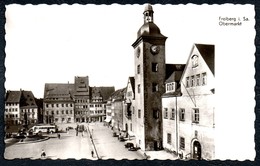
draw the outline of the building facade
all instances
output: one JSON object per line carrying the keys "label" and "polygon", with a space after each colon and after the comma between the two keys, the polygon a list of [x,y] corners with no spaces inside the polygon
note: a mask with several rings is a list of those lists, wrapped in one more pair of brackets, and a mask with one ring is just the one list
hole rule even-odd
{"label": "building facade", "polygon": [[[215,149],[214,133],[215,129],[215,121],[214,117],[215,111],[215,107],[214,98],[215,94],[214,75],[215,77],[214,68],[214,45],[194,44],[186,65],[180,80],[180,92],[177,88],[172,95],[167,91],[162,97],[163,103],[163,126],[164,148],[168,149],[180,155],[181,158],[206,159],[214,159]],[[173,83],[177,84],[174,79]]]}
{"label": "building facade", "polygon": [[113,130],[119,134],[121,131],[125,131],[123,129],[123,112],[124,100],[125,96],[126,88],[122,88],[115,91],[110,97],[109,105],[111,105],[111,124],[113,128]]}
{"label": "building facade", "polygon": [[104,121],[106,113],[106,102],[110,95],[115,91],[113,87],[89,87],[89,80],[88,76],[84,77],[80,77],[76,76],[74,85],[69,83],[65,84],[46,83],[45,85],[43,105],[44,119],[44,123],[66,123],[79,122],[79,123],[83,122],[100,121],[100,122]]}
{"label": "building facade", "polygon": [[125,94],[125,98],[123,102],[123,130],[126,131],[127,134],[126,135],[130,137],[133,136],[134,136],[135,131],[133,127],[133,123],[135,123],[133,116],[135,115],[135,82],[134,77],[130,77],[129,76],[128,81]]}
{"label": "building facade", "polygon": [[27,91],[22,90],[18,91],[7,91],[6,95],[5,104],[5,124],[8,125],[26,125],[34,124],[38,123],[38,107],[35,101],[35,97],[31,91]]}

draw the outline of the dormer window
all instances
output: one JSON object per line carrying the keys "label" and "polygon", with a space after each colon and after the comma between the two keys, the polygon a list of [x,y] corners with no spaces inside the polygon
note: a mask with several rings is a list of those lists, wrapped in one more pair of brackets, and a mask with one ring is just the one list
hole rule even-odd
{"label": "dormer window", "polygon": [[192,67],[194,68],[198,66],[198,55],[193,55],[192,58]]}
{"label": "dormer window", "polygon": [[175,90],[175,86],[176,88],[175,84],[176,86],[175,82],[170,82],[172,83],[167,83],[166,86],[166,92],[174,92]]}

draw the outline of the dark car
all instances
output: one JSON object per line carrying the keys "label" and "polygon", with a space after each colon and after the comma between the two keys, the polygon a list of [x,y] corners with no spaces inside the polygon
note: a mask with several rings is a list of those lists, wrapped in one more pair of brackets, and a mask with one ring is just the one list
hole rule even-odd
{"label": "dark car", "polygon": [[123,136],[119,136],[118,139],[123,142],[124,141],[126,141],[125,137]]}
{"label": "dark car", "polygon": [[129,148],[134,147],[134,144],[131,142],[126,142],[125,144],[125,148]]}
{"label": "dark car", "polygon": [[140,147],[136,147],[132,146],[127,149],[130,151],[136,151],[140,149]]}
{"label": "dark car", "polygon": [[118,136],[116,132],[113,132],[113,137],[117,137]]}

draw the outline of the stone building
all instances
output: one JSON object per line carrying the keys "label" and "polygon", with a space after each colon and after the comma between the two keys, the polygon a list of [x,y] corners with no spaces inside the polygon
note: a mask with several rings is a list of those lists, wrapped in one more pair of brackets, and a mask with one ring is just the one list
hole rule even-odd
{"label": "stone building", "polygon": [[163,108],[163,136],[164,140],[163,144],[165,148],[175,153],[179,154],[181,158],[206,159],[214,159],[215,149],[214,133],[215,129],[215,102],[214,104],[215,88],[214,80],[215,74],[214,69],[215,67],[214,56],[214,45],[198,44],[194,44],[184,70],[182,74],[174,77],[166,83],[166,88],[170,84],[176,85],[173,88],[167,89],[165,94],[162,96]]}
{"label": "stone building", "polygon": [[35,97],[31,91],[19,90],[21,91],[7,91],[6,93],[5,106],[5,124],[8,125],[27,125],[34,124],[38,123],[38,109],[37,105],[35,101]]}
{"label": "stone building", "polygon": [[44,123],[67,123],[74,122],[74,98],[73,100],[74,85],[72,84],[56,84],[46,83],[45,85],[44,96],[43,105],[44,119]]}
{"label": "stone building", "polygon": [[135,75],[135,110],[137,115],[135,118],[135,122],[133,125],[135,131],[136,143],[141,149],[146,150],[158,150],[162,148],[162,110],[161,96],[165,91],[164,84],[166,77],[165,50],[165,41],[168,38],[161,34],[160,30],[154,22],[153,16],[154,12],[151,5],[146,5],[143,13],[144,19],[144,23],[138,31],[136,41],[132,45],[134,49]]}
{"label": "stone building", "polygon": [[136,132],[133,127],[133,124],[137,122],[133,121],[137,118],[133,117],[136,115],[135,112],[135,82],[134,77],[129,77],[126,89],[124,102],[123,109],[123,130],[126,131],[127,135],[131,137],[132,135],[133,137],[135,132]]}
{"label": "stone building", "polygon": [[116,90],[114,93],[112,93],[109,99],[109,105],[111,105],[111,125],[116,132],[120,133],[120,131],[123,131],[123,104],[125,96],[126,88]]}

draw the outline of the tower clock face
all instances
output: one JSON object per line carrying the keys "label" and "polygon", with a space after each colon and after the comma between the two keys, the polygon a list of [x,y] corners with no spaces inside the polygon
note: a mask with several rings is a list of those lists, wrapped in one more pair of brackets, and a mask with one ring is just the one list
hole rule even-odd
{"label": "tower clock face", "polygon": [[150,48],[151,53],[154,55],[159,53],[160,51],[160,47],[156,45],[152,45]]}

